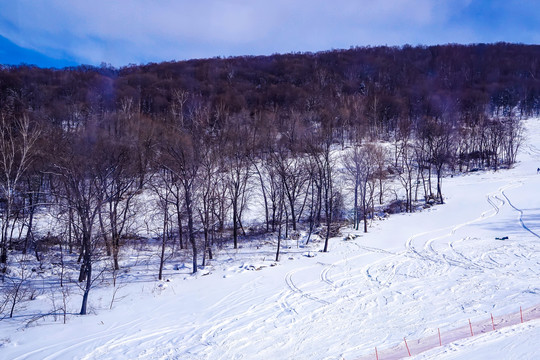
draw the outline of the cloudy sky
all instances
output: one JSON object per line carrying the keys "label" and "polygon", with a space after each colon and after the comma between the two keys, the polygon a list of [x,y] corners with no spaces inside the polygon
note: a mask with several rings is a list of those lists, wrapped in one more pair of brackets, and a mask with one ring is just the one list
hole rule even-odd
{"label": "cloudy sky", "polygon": [[0,0],[0,64],[34,63],[38,65],[59,67],[80,64],[98,65],[103,62],[118,67],[131,64],[221,56],[250,55],[327,50],[369,45],[403,45],[493,42],[501,41],[540,44],[540,1],[535,0],[264,0],[47,0]]}

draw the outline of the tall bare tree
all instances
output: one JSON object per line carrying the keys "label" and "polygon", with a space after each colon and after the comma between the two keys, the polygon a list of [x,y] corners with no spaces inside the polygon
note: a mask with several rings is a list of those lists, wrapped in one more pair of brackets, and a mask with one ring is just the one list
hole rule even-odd
{"label": "tall bare tree", "polygon": [[358,230],[361,216],[364,224],[364,232],[367,232],[367,219],[370,208],[374,202],[373,198],[377,182],[378,173],[381,166],[381,158],[384,158],[382,146],[375,144],[366,144],[362,146],[356,145],[345,154],[343,159],[344,167],[349,178],[352,180],[354,192],[354,225]]}
{"label": "tall bare tree", "polygon": [[101,144],[93,138],[92,131],[66,136],[63,146],[56,149],[57,156],[54,167],[54,172],[57,180],[60,184],[57,195],[62,201],[62,205],[70,209],[76,218],[75,225],[81,238],[81,254],[82,260],[79,281],[83,283],[83,297],[80,312],[81,316],[87,314],[88,297],[95,278],[93,272],[93,265],[95,260],[96,236],[94,228],[100,211],[106,200],[106,191],[99,179],[108,178],[111,174],[111,169],[101,162],[99,154]]}
{"label": "tall bare tree", "polygon": [[10,233],[14,225],[12,217],[17,189],[21,181],[24,174],[32,162],[32,158],[36,141],[40,133],[38,129],[33,126],[28,115],[24,113],[20,115],[16,115],[9,109],[0,109],[0,189],[4,204],[0,205],[1,226],[0,243],[0,271],[3,280],[7,270],[8,250],[8,245],[10,241]]}
{"label": "tall bare tree", "polygon": [[246,204],[249,187],[249,181],[252,175],[251,150],[252,152],[252,136],[246,123],[241,123],[247,114],[241,114],[233,118],[229,118],[229,122],[227,128],[221,135],[221,145],[223,160],[223,165],[222,169],[227,188],[232,210],[233,242],[235,250],[238,248],[238,238],[240,230],[244,231],[242,224],[242,211]]}
{"label": "tall bare tree", "polygon": [[119,270],[119,255],[122,237],[129,231],[133,214],[132,204],[140,184],[140,175],[136,170],[135,147],[125,143],[120,143],[121,140],[112,140],[105,143],[102,148],[100,159],[103,165],[107,167],[107,171],[101,172],[99,180],[104,192],[104,207],[100,210],[106,217],[106,222],[101,221],[102,227],[103,235],[110,239],[110,243],[113,261],[114,270]]}

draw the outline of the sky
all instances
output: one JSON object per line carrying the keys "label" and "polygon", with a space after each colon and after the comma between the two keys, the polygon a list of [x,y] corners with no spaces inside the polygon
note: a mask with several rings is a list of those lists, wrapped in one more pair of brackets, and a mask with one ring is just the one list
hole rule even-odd
{"label": "sky", "polygon": [[536,0],[296,0],[163,0],[158,1],[136,0],[50,0],[46,1],[24,0],[0,0],[0,64],[33,64],[43,67],[61,67],[81,64],[98,65],[105,63],[116,67],[152,62],[246,55],[269,55],[274,53],[311,52],[335,49],[346,49],[352,46],[403,45],[426,45],[456,43],[491,43],[499,41],[532,44],[540,44],[540,2]]}

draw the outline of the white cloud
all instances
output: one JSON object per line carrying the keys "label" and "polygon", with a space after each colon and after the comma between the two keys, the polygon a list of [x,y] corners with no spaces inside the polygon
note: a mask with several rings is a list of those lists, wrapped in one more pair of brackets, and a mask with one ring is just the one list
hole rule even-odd
{"label": "white cloud", "polygon": [[144,0],[121,1],[105,0],[60,0],[42,1],[20,0],[11,4],[0,4],[0,21],[0,33],[22,46],[48,53],[68,53],[81,62],[99,63],[103,61],[118,65],[151,61],[246,54],[268,54],[277,52],[318,50],[363,45],[392,44],[437,42],[438,38],[452,41],[452,36],[444,28],[453,29],[464,38],[453,41],[465,41],[471,30],[446,23],[451,16],[468,6],[471,0],[457,0],[450,2],[443,0],[278,0],[271,1],[257,0],[179,0],[148,1]]}

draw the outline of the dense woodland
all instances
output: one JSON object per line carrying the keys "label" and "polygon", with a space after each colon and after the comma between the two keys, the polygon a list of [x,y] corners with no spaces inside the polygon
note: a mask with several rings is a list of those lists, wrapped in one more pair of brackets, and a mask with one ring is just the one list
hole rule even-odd
{"label": "dense woodland", "polygon": [[[320,236],[325,252],[338,223],[347,222],[366,231],[375,211],[410,211],[444,201],[442,179],[448,174],[512,166],[522,138],[520,119],[540,114],[540,46],[497,44],[352,48],[348,50],[251,57],[220,58],[128,66],[120,68],[82,66],[58,70],[24,66],[0,67],[0,274],[5,295],[0,300],[0,317],[12,316],[24,278],[15,276],[17,254],[27,254],[39,262],[45,261],[44,254],[52,250],[76,258],[83,297],[81,315],[86,313],[89,292],[96,277],[95,264],[105,259],[113,271],[121,268],[122,247],[133,241],[149,241],[136,231],[137,204],[147,198],[160,215],[161,231],[152,239],[161,260],[156,273],[161,279],[164,262],[172,248],[191,256],[193,273],[212,259],[213,253],[225,245],[237,248],[242,241],[250,241],[250,236],[265,234],[277,241],[276,262],[279,258],[280,241],[303,232]],[[262,209],[259,224],[244,224],[245,212],[257,202]],[[47,229],[38,219],[46,213],[55,219],[55,226]]]}

